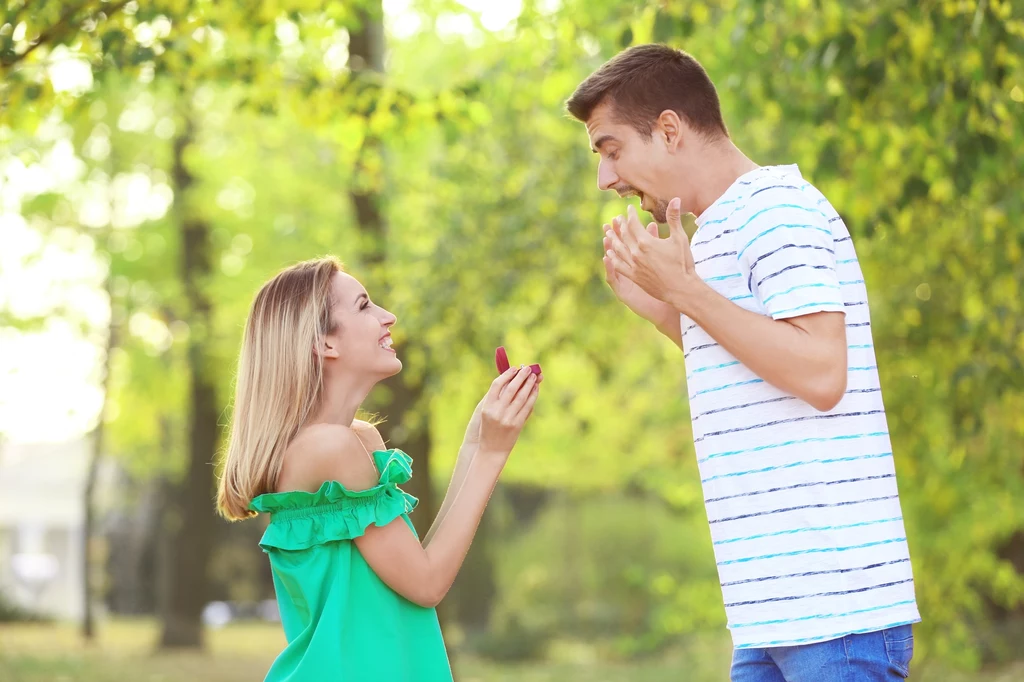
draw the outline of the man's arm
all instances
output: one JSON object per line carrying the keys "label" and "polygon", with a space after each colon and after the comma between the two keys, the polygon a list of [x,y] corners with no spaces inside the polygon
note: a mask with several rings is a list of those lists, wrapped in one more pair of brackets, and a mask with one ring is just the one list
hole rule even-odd
{"label": "man's arm", "polygon": [[[629,279],[618,274],[613,267],[611,258],[606,254],[603,260],[605,268],[606,280],[616,297],[637,315],[655,325],[658,330],[682,349],[680,318],[679,312],[666,302],[655,298]],[[621,229],[621,220],[617,217],[612,225],[604,224],[604,248],[607,252],[612,247],[612,239],[618,236]],[[657,226],[652,224],[649,228],[649,235],[658,236]]]}
{"label": "man's arm", "polygon": [[682,332],[680,313],[675,307],[667,304],[667,309],[662,316],[651,321],[659,332],[668,338],[681,350],[683,349]]}
{"label": "man's arm", "polygon": [[685,306],[686,314],[726,350],[763,380],[803,400],[820,411],[830,410],[843,398],[847,381],[847,354],[845,314],[840,312],[819,312],[788,319],[776,320],[747,310],[723,297],[701,281],[686,297],[685,303],[674,297],[673,306]]}
{"label": "man's arm", "polygon": [[[774,277],[760,289],[753,277],[757,296],[765,303],[771,317],[748,311],[718,294],[696,274],[688,239],[682,226],[678,200],[672,200],[668,211],[669,239],[659,239],[643,229],[632,206],[620,238],[613,230],[609,235],[612,248],[606,254],[618,275],[634,282],[646,291],[692,319],[724,348],[765,381],[801,399],[824,412],[837,404],[845,392],[847,379],[845,317],[833,269],[829,273],[810,264],[805,273],[784,264],[788,277]],[[758,241],[755,235],[741,256],[741,265],[749,270],[749,259],[759,253],[783,253],[787,250],[766,240],[748,249]],[[658,328],[675,342],[666,314]],[[775,233],[770,229],[754,230],[751,235]],[[807,315],[794,315],[795,309],[810,308]],[[818,278],[803,283],[796,276]],[[815,232],[797,236],[814,239]]]}

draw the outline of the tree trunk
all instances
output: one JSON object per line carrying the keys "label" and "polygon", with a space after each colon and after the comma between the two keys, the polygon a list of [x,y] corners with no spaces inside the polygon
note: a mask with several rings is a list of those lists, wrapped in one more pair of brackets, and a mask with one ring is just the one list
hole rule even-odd
{"label": "tree trunk", "polygon": [[[414,457],[414,477],[402,488],[419,499],[419,504],[411,519],[421,538],[425,536],[438,509],[431,480],[430,464],[431,438],[428,419],[417,411],[425,408],[424,399],[425,373],[418,381],[408,373],[402,373],[383,382],[384,394],[374,401],[386,415],[386,421],[380,425],[381,435],[390,447],[400,447]],[[388,230],[380,208],[381,196],[375,182],[360,176],[363,170],[361,161],[356,169],[354,185],[350,195],[358,226],[370,237],[371,249],[364,260],[372,273],[367,284],[370,293],[385,301],[393,276],[388,263]],[[349,48],[350,69],[357,77],[384,73],[384,33],[382,19],[383,13],[381,0],[372,0],[359,11],[360,27],[350,33]],[[362,152],[365,156],[382,152],[380,139],[367,135]],[[454,661],[454,652],[448,647],[449,660]],[[405,349],[409,356],[414,356],[409,343]],[[444,627],[443,611],[438,615]]]}
{"label": "tree trunk", "polygon": [[92,550],[92,541],[95,531],[95,513],[93,501],[98,473],[103,453],[105,430],[104,419],[108,402],[111,352],[117,345],[117,322],[114,318],[114,310],[111,285],[112,276],[109,272],[105,279],[105,286],[111,305],[111,318],[109,322],[103,364],[102,392],[103,398],[97,424],[92,435],[92,451],[88,465],[83,495],[84,516],[83,521],[82,571],[83,587],[83,607],[82,636],[86,641],[93,642],[95,635],[95,620],[92,593],[92,570],[94,562]]}
{"label": "tree trunk", "polygon": [[[388,445],[406,450],[415,459],[413,480],[403,488],[421,501],[411,517],[421,537],[428,531],[437,507],[430,477],[430,450],[432,445],[427,420],[413,416],[422,405],[424,382],[408,379],[408,374],[400,374],[383,383],[386,400],[378,400],[387,419],[379,428]],[[350,195],[357,223],[370,238],[371,249],[364,259],[372,272],[368,286],[373,296],[386,300],[391,278],[387,260],[387,227],[380,208],[380,193],[373,182],[360,178],[361,164],[356,170],[356,184]],[[383,74],[385,44],[380,0],[375,0],[359,13],[360,27],[351,33],[349,43],[350,67],[356,75]],[[382,146],[379,139],[368,135],[364,144],[363,155],[380,153]]]}
{"label": "tree trunk", "polygon": [[212,323],[211,304],[207,291],[211,268],[210,226],[191,205],[189,194],[194,178],[185,163],[184,155],[196,135],[191,115],[185,114],[183,132],[174,139],[172,178],[176,208],[182,232],[180,274],[185,293],[186,319],[190,329],[187,350],[189,378],[187,405],[187,469],[184,480],[177,488],[170,503],[169,528],[172,550],[169,556],[167,598],[163,615],[161,648],[203,647],[201,615],[207,596],[207,567],[211,550],[215,518],[212,496],[214,485],[214,470],[212,464],[218,437],[218,414],[215,385],[208,367],[208,349]]}
{"label": "tree trunk", "polygon": [[495,523],[493,501],[491,506],[485,511],[472,544],[461,569],[450,591],[449,598],[453,603],[449,612],[462,627],[469,638],[484,634],[489,628],[492,611],[497,593],[491,537]]}

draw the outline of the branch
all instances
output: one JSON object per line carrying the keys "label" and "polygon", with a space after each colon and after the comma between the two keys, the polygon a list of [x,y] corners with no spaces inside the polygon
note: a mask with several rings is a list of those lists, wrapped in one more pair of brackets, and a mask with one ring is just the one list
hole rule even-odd
{"label": "branch", "polygon": [[[85,0],[82,4],[67,8],[56,23],[45,30],[21,53],[16,53],[12,56],[5,56],[0,62],[0,68],[5,70],[21,62],[39,47],[80,26],[84,22],[79,22],[77,26],[72,26],[72,19],[88,5],[89,0]],[[89,18],[94,18],[101,13],[105,13],[108,18],[123,9],[132,0],[122,0],[116,4],[106,7],[100,6]]]}
{"label": "branch", "polygon": [[13,12],[13,14],[8,14],[5,18],[5,23],[9,23],[11,25],[12,29],[18,25],[21,14],[26,8],[28,3],[22,2],[21,6],[15,7],[8,5],[7,12]]}
{"label": "branch", "polygon": [[68,7],[64,12],[56,23],[40,33],[37,39],[28,46],[25,51],[20,54],[16,53],[11,57],[4,58],[2,62],[4,67],[9,67],[23,60],[37,48],[51,40],[63,30],[68,28],[72,17],[86,7],[87,0],[80,5]]}

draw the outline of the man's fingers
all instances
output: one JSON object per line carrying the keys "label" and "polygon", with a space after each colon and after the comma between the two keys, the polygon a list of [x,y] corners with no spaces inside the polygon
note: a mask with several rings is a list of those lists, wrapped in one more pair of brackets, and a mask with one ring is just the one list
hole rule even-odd
{"label": "man's fingers", "polygon": [[658,225],[656,222],[652,222],[647,225],[647,230],[649,234],[656,238],[660,238],[658,227]]}
{"label": "man's fingers", "polygon": [[633,211],[632,206],[627,206],[627,216],[619,216],[619,228],[618,233],[621,240],[631,249],[635,247],[637,240],[636,235],[632,228],[632,223],[631,212]]}
{"label": "man's fingers", "polygon": [[670,236],[675,236],[677,233],[686,238],[686,234],[681,222],[681,201],[678,197],[672,199],[669,203],[666,213],[666,219],[670,232]]}
{"label": "man's fingers", "polygon": [[629,263],[619,256],[618,256],[614,250],[606,251],[605,259],[610,265],[616,277],[622,275],[629,278],[632,272],[632,268]]}
{"label": "man's fingers", "polygon": [[614,286],[618,276],[610,258],[606,254],[603,258],[606,276],[606,280],[609,284]]}
{"label": "man's fingers", "polygon": [[612,223],[612,232],[617,236],[621,237],[622,231],[624,224],[623,216],[619,215],[614,217]]}
{"label": "man's fingers", "polygon": [[685,266],[689,269],[693,269],[693,260],[688,237],[682,225],[681,218],[681,201],[678,197],[672,199],[669,204],[666,214],[666,220],[668,224],[670,232],[670,239],[676,241],[679,246],[680,253]]}
{"label": "man's fingers", "polygon": [[622,254],[629,253],[629,249],[623,238],[621,225],[605,231],[603,242],[604,251],[611,250],[615,250]]}
{"label": "man's fingers", "polygon": [[603,262],[605,270],[605,278],[609,285],[614,287],[617,278],[617,274],[613,265],[606,253],[613,248],[612,239],[618,237],[617,229],[619,221],[617,216],[611,224],[604,224],[603,249],[604,253]]}
{"label": "man's fingers", "polygon": [[610,232],[606,239],[606,253],[611,252],[616,254],[619,259],[625,262],[632,262],[631,250],[625,240]]}
{"label": "man's fingers", "polygon": [[603,239],[603,246],[605,251],[612,248],[612,239],[618,239],[618,237],[613,231],[607,231]]}
{"label": "man's fingers", "polygon": [[627,208],[627,214],[622,232],[623,234],[623,239],[631,248],[637,245],[647,235],[644,235],[644,229],[634,206],[630,205]]}

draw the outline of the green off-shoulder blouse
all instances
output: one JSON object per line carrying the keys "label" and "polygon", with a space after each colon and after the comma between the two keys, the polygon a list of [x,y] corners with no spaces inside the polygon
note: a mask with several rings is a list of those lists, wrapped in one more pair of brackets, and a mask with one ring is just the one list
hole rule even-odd
{"label": "green off-shoulder blouse", "polygon": [[250,503],[251,510],[272,515],[260,544],[269,557],[287,647],[277,657],[265,678],[266,682],[362,681],[451,682],[452,675],[436,612],[407,601],[380,580],[352,542],[372,524],[381,527],[400,517],[413,529],[408,514],[419,502],[397,486],[412,479],[411,457],[397,449],[371,453],[380,476],[378,485],[365,491],[350,491],[336,481],[325,482],[315,494],[303,491],[263,494]]}

